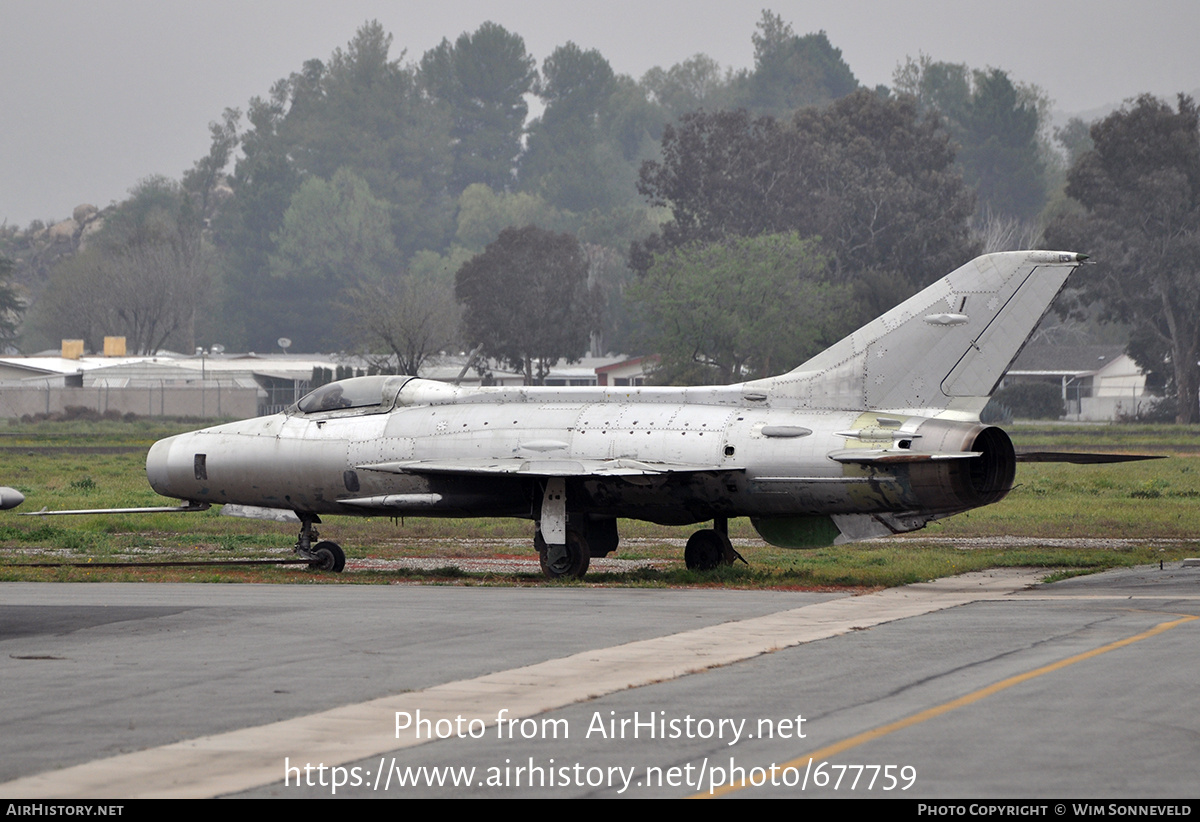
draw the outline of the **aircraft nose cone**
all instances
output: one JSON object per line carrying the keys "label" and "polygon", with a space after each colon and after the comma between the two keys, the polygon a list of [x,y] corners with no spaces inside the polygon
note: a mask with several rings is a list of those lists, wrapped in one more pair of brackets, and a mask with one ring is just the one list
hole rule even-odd
{"label": "aircraft nose cone", "polygon": [[176,437],[171,437],[156,442],[149,450],[146,461],[146,471],[148,482],[155,492],[164,496],[174,496],[169,491],[169,456],[172,444]]}
{"label": "aircraft nose cone", "polygon": [[25,499],[22,493],[10,487],[0,487],[0,509],[11,509],[21,504]]}

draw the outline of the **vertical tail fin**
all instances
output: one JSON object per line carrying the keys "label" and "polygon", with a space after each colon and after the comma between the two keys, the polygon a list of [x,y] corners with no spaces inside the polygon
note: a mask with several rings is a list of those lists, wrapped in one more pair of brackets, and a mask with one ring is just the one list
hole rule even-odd
{"label": "vertical tail fin", "polygon": [[773,403],[817,409],[849,409],[903,411],[953,410],[976,417],[1007,369],[1015,359],[1071,273],[1087,256],[1070,252],[1022,251],[987,254],[967,263],[789,373],[747,384],[748,391],[767,393]]}

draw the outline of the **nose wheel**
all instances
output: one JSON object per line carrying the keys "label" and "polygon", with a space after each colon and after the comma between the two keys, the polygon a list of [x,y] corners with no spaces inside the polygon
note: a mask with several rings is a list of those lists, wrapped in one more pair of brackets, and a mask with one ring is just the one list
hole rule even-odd
{"label": "nose wheel", "polygon": [[338,544],[331,541],[314,542],[320,537],[313,525],[321,520],[314,514],[299,514],[302,525],[295,548],[295,553],[303,559],[310,560],[309,565],[310,569],[339,573],[343,571],[345,566],[345,554]]}
{"label": "nose wheel", "polygon": [[329,541],[322,541],[315,546],[312,552],[318,559],[309,564],[309,568],[316,570],[329,571],[339,573],[343,571],[345,566],[345,556],[343,550],[336,543]]}

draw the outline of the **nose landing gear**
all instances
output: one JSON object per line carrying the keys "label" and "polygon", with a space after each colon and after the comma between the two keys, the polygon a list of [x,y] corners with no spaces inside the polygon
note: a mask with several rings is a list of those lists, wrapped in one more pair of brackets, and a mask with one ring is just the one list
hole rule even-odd
{"label": "nose landing gear", "polygon": [[343,571],[345,566],[345,555],[340,546],[331,541],[319,541],[314,546],[313,541],[319,539],[319,535],[313,524],[321,522],[315,514],[299,514],[302,525],[295,548],[295,553],[303,559],[311,560],[308,568],[339,573]]}

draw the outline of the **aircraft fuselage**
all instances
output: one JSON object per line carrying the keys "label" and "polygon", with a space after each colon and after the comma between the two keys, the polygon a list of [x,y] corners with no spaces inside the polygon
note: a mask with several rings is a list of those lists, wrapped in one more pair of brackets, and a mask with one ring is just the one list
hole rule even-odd
{"label": "aircraft fuselage", "polygon": [[[452,402],[403,405],[408,394],[419,404],[422,390],[437,390],[422,380],[410,380],[399,390],[395,408],[284,413],[225,425],[166,439],[153,447],[146,462],[150,483],[159,494],[198,502],[231,503],[321,514],[457,516],[484,515],[536,518],[546,476],[564,476],[572,512],[685,525],[718,517],[762,517],[920,512],[943,515],[999,500],[1011,485],[1011,472],[980,478],[978,460],[920,460],[923,454],[979,451],[977,440],[984,430],[995,441],[986,460],[1011,461],[1011,447],[1000,430],[974,423],[856,411],[820,411],[750,407],[723,403],[718,391],[712,404],[660,400],[672,390],[539,389],[462,391]],[[910,461],[847,462],[846,453],[886,450]]]}

